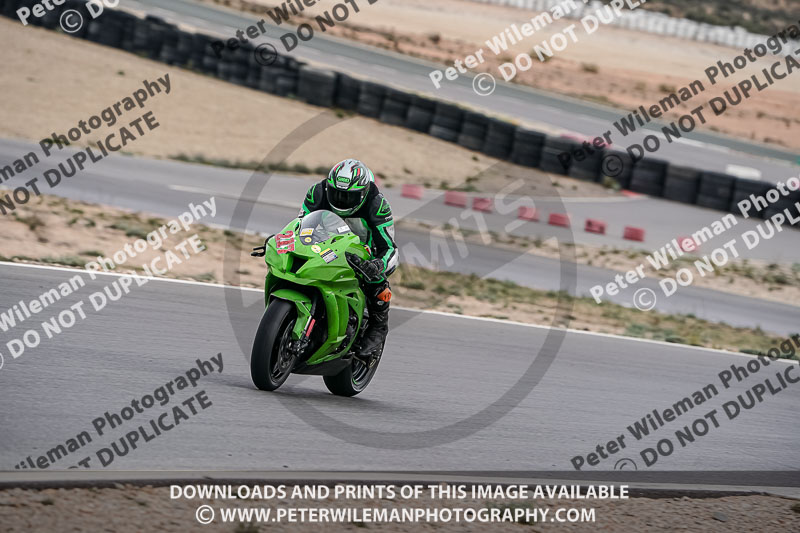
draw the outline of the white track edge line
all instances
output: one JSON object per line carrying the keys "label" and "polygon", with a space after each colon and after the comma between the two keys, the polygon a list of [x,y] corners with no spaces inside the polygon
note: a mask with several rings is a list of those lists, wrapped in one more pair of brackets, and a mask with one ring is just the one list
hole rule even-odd
{"label": "white track edge line", "polygon": [[[717,349],[668,342],[650,339],[645,339],[606,333],[593,332],[567,328],[558,328],[536,324],[525,323],[488,317],[481,317],[469,315],[464,315],[442,311],[428,310],[395,306],[395,309],[450,317],[455,318],[473,320],[547,330],[557,329],[570,333],[604,337],[621,340],[698,350],[720,354],[733,355],[749,358],[757,358],[754,355]],[[89,275],[103,275],[115,277],[126,277],[132,274],[105,272],[92,272],[82,269],[25,263],[20,263],[0,261],[0,266],[11,266],[77,273]],[[263,292],[263,289],[220,284],[160,277],[138,276],[143,279],[206,287],[226,288],[246,291]],[[800,361],[779,359],[775,362],[781,362],[800,365]]]}

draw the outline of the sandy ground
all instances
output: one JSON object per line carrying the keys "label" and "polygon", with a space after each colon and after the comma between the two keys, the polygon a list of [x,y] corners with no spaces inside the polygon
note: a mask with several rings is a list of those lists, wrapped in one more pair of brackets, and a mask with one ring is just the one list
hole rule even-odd
{"label": "sandy ground", "polygon": [[[275,146],[301,124],[323,112],[322,108],[252,90],[149,60],[127,53],[39,28],[24,26],[0,17],[0,46],[17,51],[0,57],[0,69],[14,74],[0,78],[0,92],[4,97],[3,119],[0,123],[0,136],[35,141],[51,136],[53,132],[63,133],[138,89],[145,79],[153,81],[169,72],[171,87],[170,94],[161,93],[149,99],[142,110],[128,111],[113,128],[103,128],[81,140],[95,141],[148,111],[153,112],[161,126],[125,147],[129,152],[152,157],[201,156],[207,160],[222,159],[231,162],[261,162]],[[373,120],[355,116],[338,119],[338,123],[309,140],[285,160],[289,164],[303,164],[310,168],[328,167],[345,158],[356,157],[364,161],[387,184],[418,183],[433,187],[463,185],[469,177],[478,175],[498,161],[447,142]],[[599,185],[558,177],[563,186],[558,191],[565,196],[606,196],[613,193]],[[477,190],[494,191],[501,189],[508,180],[487,172],[477,181],[470,182]],[[525,174],[532,186],[522,193],[540,194],[537,184],[550,184],[551,175],[527,168]]]}
{"label": "sandy ground", "polygon": [[[691,285],[734,294],[784,303],[800,301],[800,263],[790,264],[776,264],[758,260],[737,260],[716,269],[714,275],[697,277]],[[575,259],[578,264],[605,268],[624,273],[644,264],[644,272],[647,277],[654,278],[674,277],[676,272],[703,256],[688,254],[657,271],[645,258],[651,253],[644,250],[627,250],[581,244],[574,244]],[[562,256],[557,239],[553,238],[542,241],[506,234],[470,232],[464,235],[465,240],[478,244],[488,245],[518,251],[523,250],[534,255],[556,259]],[[429,224],[411,221],[403,221],[404,226],[424,231],[437,230]]]}
{"label": "sandy ground", "polygon": [[[478,500],[474,499],[433,501],[426,498],[405,503],[401,500],[373,499],[353,501],[328,499],[324,500],[170,500],[170,488],[118,486],[120,488],[58,489],[33,490],[9,489],[0,491],[0,521],[4,532],[100,531],[131,532],[149,531],[178,532],[200,529],[204,531],[250,533],[265,531],[318,532],[321,527],[331,531],[458,531],[513,531],[630,532],[699,531],[714,533],[757,531],[767,533],[781,533],[800,530],[800,504],[793,500],[767,496],[742,496],[702,499],[678,498],[610,500]],[[401,508],[405,506],[427,508],[528,508],[549,509],[548,518],[544,523],[395,523],[383,524],[356,522],[329,524],[298,523],[264,524],[220,523],[220,508],[265,507],[276,513],[278,508],[301,507],[328,508]],[[558,508],[595,509],[595,521],[570,524],[549,523]],[[217,513],[216,522],[201,527],[194,516],[200,505],[211,505]]]}
{"label": "sandy ground", "polygon": [[[556,21],[496,56],[485,43],[514,23],[520,26],[536,13],[514,8],[481,4],[465,0],[382,0],[372,5],[364,5],[360,11],[326,32],[448,65],[482,48],[487,61],[475,71],[487,71],[499,78],[498,65],[509,62],[520,53],[530,53],[533,48],[571,24],[578,24],[576,34],[579,38],[544,64],[536,58],[533,68],[519,74],[513,81],[545,90],[628,109],[656,104],[669,93],[699,79],[705,84],[707,90],[668,114],[674,120],[778,60],[770,54],[711,87],[704,70],[720,61],[730,61],[742,51],[731,48],[603,26],[591,35],[585,34],[577,21],[564,18]],[[710,118],[706,128],[751,140],[795,148],[800,147],[800,109],[795,105],[800,92],[800,76],[790,76],[720,116]],[[273,7],[281,4],[275,0],[205,0],[255,12],[265,16],[263,6]],[[331,2],[319,2],[302,14],[319,15],[332,7]]]}

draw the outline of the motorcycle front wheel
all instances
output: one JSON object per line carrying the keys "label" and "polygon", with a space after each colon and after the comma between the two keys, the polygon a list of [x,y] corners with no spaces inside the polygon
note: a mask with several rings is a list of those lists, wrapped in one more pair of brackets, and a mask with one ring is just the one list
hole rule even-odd
{"label": "motorcycle front wheel", "polygon": [[284,383],[290,374],[294,365],[296,356],[290,349],[293,327],[296,320],[296,309],[294,305],[284,300],[274,299],[267,307],[259,325],[253,345],[250,363],[252,381],[259,390],[274,391]]}

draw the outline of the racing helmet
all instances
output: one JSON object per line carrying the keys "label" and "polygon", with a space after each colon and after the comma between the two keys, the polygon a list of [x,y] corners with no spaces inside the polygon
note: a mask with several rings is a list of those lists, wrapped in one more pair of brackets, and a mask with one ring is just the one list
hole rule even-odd
{"label": "racing helmet", "polygon": [[328,202],[334,212],[340,216],[345,217],[352,215],[362,206],[369,190],[370,182],[374,182],[374,176],[371,170],[358,160],[352,159],[347,159],[332,167],[326,182],[326,191]]}

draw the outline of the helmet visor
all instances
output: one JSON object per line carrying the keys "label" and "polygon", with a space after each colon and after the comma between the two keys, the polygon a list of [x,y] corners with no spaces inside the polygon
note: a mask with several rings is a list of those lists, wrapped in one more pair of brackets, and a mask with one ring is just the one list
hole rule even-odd
{"label": "helmet visor", "polygon": [[342,190],[330,187],[328,189],[328,201],[334,209],[341,211],[350,211],[356,209],[363,200],[366,189],[354,190]]}

